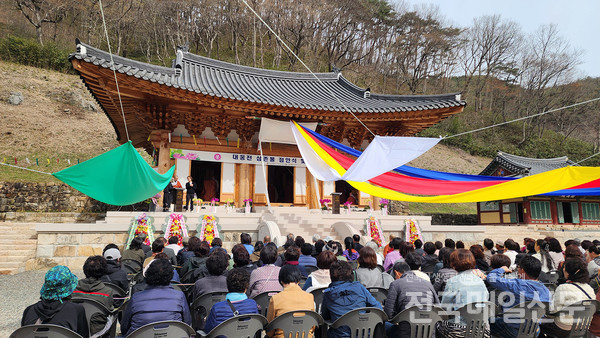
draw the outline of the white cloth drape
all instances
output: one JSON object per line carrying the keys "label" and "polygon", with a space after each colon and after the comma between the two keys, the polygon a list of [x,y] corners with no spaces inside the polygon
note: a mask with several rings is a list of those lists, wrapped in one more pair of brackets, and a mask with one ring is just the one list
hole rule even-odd
{"label": "white cloth drape", "polygon": [[313,176],[322,181],[333,181],[342,180],[359,182],[366,181],[407,163],[421,155],[437,144],[442,139],[434,138],[404,137],[387,137],[375,136],[374,140],[342,177],[322,159],[316,153],[311,147],[294,124],[290,121],[290,126],[297,145],[304,160],[308,168]]}
{"label": "white cloth drape", "polygon": [[[295,140],[289,129],[290,122],[286,121],[282,121],[274,120],[266,118],[261,118],[261,125],[259,133],[259,142],[267,142],[289,144],[296,144]],[[312,123],[299,123],[303,126],[314,131],[317,127],[317,123],[316,122]]]}
{"label": "white cloth drape", "polygon": [[291,128],[293,137],[294,137],[299,150],[304,161],[312,175],[317,179],[323,181],[336,181],[341,179],[341,176],[318,156],[306,141],[294,124],[290,121]]}
{"label": "white cloth drape", "polygon": [[364,182],[403,165],[422,155],[437,144],[442,138],[405,137],[376,136],[367,148],[352,165],[342,177],[343,180],[349,181]]}

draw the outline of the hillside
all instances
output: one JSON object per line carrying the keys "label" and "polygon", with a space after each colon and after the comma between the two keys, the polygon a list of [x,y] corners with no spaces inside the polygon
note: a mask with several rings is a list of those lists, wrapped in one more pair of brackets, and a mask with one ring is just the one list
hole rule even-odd
{"label": "hillside", "polygon": [[[0,103],[0,161],[6,158],[8,163],[14,164],[14,157],[17,157],[18,165],[46,172],[53,172],[68,166],[68,159],[73,164],[90,158],[118,146],[113,128],[107,117],[100,110],[78,76],[64,74],[48,70],[24,66],[0,61]],[[0,180],[9,181],[51,181],[53,177],[0,166]],[[13,92],[20,92],[25,100],[19,105],[11,105],[6,101]],[[26,157],[32,163],[27,165]],[[39,167],[35,161],[37,157],[39,161]],[[47,158],[51,160],[48,166]]]}

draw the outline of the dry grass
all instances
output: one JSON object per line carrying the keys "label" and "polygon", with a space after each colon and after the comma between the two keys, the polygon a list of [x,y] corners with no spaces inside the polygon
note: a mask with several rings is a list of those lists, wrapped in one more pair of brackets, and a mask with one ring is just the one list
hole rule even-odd
{"label": "dry grass", "polygon": [[420,168],[445,172],[449,172],[467,174],[478,174],[490,163],[491,159],[483,157],[474,156],[460,149],[438,144],[435,147],[411,162],[408,165]]}
{"label": "dry grass", "polygon": [[[0,162],[6,157],[8,163],[14,164],[14,157],[17,157],[18,165],[46,172],[52,172],[68,167],[67,159],[73,164],[90,158],[118,146],[112,126],[105,114],[99,111],[94,112],[81,108],[80,101],[94,101],[78,76],[64,74],[52,71],[19,65],[0,61],[0,138]],[[52,177],[0,166],[0,181],[49,181]],[[15,106],[6,103],[11,92],[21,92],[25,99],[21,105]],[[39,158],[39,167],[35,163],[35,158]],[[51,164],[47,165],[47,159],[51,159]],[[26,157],[32,164],[26,164]]]}

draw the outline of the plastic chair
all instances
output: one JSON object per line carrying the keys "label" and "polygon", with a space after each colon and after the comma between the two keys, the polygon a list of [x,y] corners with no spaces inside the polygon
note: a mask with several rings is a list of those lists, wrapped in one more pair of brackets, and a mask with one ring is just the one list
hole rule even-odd
{"label": "plastic chair", "polygon": [[460,308],[456,311],[462,320],[466,323],[465,338],[482,338],[487,327],[488,329],[489,318],[494,316],[495,305],[490,302],[475,302],[473,303],[469,303]]}
{"label": "plastic chair", "polygon": [[311,265],[305,265],[304,267],[306,271],[307,275],[309,275],[315,271],[317,271],[319,268],[317,266]]}
{"label": "plastic chair", "polygon": [[83,337],[71,330],[61,326],[49,324],[39,324],[35,325],[29,325],[21,327],[13,332],[10,336],[10,338],[77,338],[81,338]]}
{"label": "plastic chair", "polygon": [[519,323],[519,328],[517,338],[531,338],[536,337],[541,318],[545,315],[548,305],[549,304],[537,301],[526,301],[506,310],[498,316],[502,316],[504,323]]}
{"label": "plastic chair", "polygon": [[315,289],[310,292],[314,297],[315,306],[316,312],[320,314],[323,300],[323,291],[328,287],[322,287],[324,288],[319,288]]}
{"label": "plastic chair", "polygon": [[388,289],[381,287],[371,287],[366,289],[368,289],[368,290],[375,299],[383,305],[384,304],[386,299],[387,299]]}
{"label": "plastic chair", "polygon": [[115,284],[108,282],[103,282],[104,285],[112,290],[113,290],[114,294],[117,295],[124,297],[128,296],[128,292],[122,289],[122,288]]}
{"label": "plastic chair", "polygon": [[214,338],[212,337],[223,336],[231,338],[239,338],[244,337],[253,338],[262,331],[268,320],[264,316],[256,314],[245,314],[233,317],[223,322],[207,333],[201,330],[197,331],[197,334],[201,337]]}
{"label": "plastic chair", "polygon": [[550,283],[555,284],[557,283],[560,276],[558,270],[552,270],[546,273],[546,277],[547,281],[544,283]]}
{"label": "plastic chair", "polygon": [[390,322],[394,324],[398,324],[402,322],[408,322],[410,325],[410,338],[431,338],[435,333],[435,329],[436,323],[444,320],[446,316],[444,310],[436,306],[413,306],[403,310],[391,319]]}
{"label": "plastic chair", "polygon": [[176,338],[189,337],[194,335],[195,331],[190,326],[183,322],[177,321],[159,321],[161,322],[156,322],[145,325],[137,329],[125,337],[130,338],[147,338],[151,337],[158,338]]}
{"label": "plastic chair", "polygon": [[185,285],[181,285],[181,283],[176,281],[171,281],[170,284],[175,290],[178,290],[183,292],[184,293],[186,292],[187,288]]}
{"label": "plastic chair", "polygon": [[106,318],[106,325],[101,331],[97,332],[92,332],[90,331],[90,335],[103,336],[110,335],[110,337],[114,337],[116,334],[116,326],[117,322],[115,314],[116,311],[112,311],[107,308],[104,304],[94,299],[86,298],[72,298],[72,302],[79,303],[84,307],[88,324],[89,329],[92,330],[91,324],[92,316],[100,314]]}
{"label": "plastic chair", "polygon": [[573,317],[573,324],[570,332],[567,338],[579,338],[588,337],[588,330],[595,312],[600,309],[600,302],[593,299],[589,299],[570,305],[552,315],[559,316],[567,315]]}
{"label": "plastic chair", "polygon": [[[336,329],[345,326],[350,327],[350,338],[374,337],[378,337],[384,333],[383,323],[388,320],[387,316],[383,310],[376,308],[368,307],[366,308],[360,308],[348,312],[329,325],[332,328]],[[375,332],[376,328],[378,330],[383,330],[379,334]]]}
{"label": "plastic chair", "polygon": [[205,320],[209,312],[213,305],[221,301],[225,301],[227,292],[216,292],[212,293],[208,293],[198,297],[193,302],[191,307],[192,315],[192,327],[196,330],[200,330],[204,328]]}
{"label": "plastic chair", "polygon": [[276,318],[268,324],[265,330],[268,332],[277,329],[282,330],[285,337],[308,337],[312,329],[321,326],[324,322],[323,318],[317,313],[313,311],[297,310],[299,311],[292,311],[284,313]]}
{"label": "plastic chair", "polygon": [[553,283],[544,283],[544,285],[548,288],[551,293],[554,293],[557,287],[557,285]]}
{"label": "plastic chair", "polygon": [[143,266],[139,261],[130,259],[126,259],[121,261],[121,264],[122,268],[126,270],[128,274],[130,273],[135,274],[143,270]]}
{"label": "plastic chair", "polygon": [[259,309],[259,313],[264,316],[266,317],[270,300],[271,296],[275,294],[279,293],[279,291],[268,291],[259,294],[252,298],[257,304]]}

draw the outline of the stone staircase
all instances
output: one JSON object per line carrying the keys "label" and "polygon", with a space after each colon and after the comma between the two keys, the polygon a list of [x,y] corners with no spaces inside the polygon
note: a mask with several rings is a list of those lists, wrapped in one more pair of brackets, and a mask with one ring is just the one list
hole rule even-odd
{"label": "stone staircase", "polygon": [[25,271],[28,261],[35,258],[37,247],[37,234],[35,230],[35,224],[27,223],[14,223],[4,222],[0,224],[0,274],[13,274]]}
{"label": "stone staircase", "polygon": [[312,243],[312,236],[315,234],[319,234],[322,240],[329,236],[338,241],[343,241],[343,238],[339,238],[339,234],[331,226],[332,222],[331,219],[324,219],[319,210],[308,210],[307,208],[295,207],[274,207],[272,213],[274,220],[278,225],[282,236],[286,236],[289,232],[297,236],[302,236],[306,242]]}

